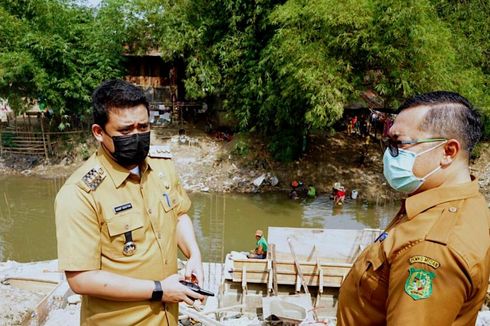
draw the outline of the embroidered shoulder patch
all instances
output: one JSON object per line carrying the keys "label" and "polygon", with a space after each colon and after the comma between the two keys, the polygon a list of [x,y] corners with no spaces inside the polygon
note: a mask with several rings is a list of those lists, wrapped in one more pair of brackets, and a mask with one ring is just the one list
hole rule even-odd
{"label": "embroidered shoulder patch", "polygon": [[404,291],[411,297],[415,300],[425,299],[431,296],[432,292],[432,280],[436,277],[435,273],[431,272],[421,269],[417,269],[413,267],[409,267],[409,275],[406,281]]}
{"label": "embroidered shoulder patch", "polygon": [[409,258],[409,263],[412,264],[417,263],[421,263],[426,264],[436,269],[440,267],[440,263],[437,261],[433,259],[426,256],[413,256]]}

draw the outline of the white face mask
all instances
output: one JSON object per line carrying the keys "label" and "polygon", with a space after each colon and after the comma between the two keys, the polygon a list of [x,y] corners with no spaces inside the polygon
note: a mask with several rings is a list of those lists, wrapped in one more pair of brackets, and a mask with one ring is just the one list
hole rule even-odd
{"label": "white face mask", "polygon": [[439,166],[421,178],[414,175],[413,168],[416,158],[446,143],[448,141],[443,141],[443,142],[426,150],[419,153],[415,153],[407,150],[400,149],[398,150],[399,154],[395,157],[392,156],[388,148],[385,151],[383,159],[383,170],[385,178],[393,189],[409,194],[414,192],[421,187],[428,177],[440,170],[442,166]]}

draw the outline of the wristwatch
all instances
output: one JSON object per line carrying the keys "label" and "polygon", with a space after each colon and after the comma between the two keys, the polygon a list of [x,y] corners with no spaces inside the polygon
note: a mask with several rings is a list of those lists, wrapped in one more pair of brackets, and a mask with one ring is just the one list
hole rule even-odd
{"label": "wristwatch", "polygon": [[152,293],[151,299],[149,300],[154,301],[161,301],[163,296],[163,291],[161,286],[161,282],[155,280],[154,283],[155,283],[155,287]]}

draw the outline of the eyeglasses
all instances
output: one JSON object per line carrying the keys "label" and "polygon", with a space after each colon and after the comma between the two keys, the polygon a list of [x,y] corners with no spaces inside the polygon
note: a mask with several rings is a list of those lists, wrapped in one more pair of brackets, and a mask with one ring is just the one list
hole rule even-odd
{"label": "eyeglasses", "polygon": [[385,142],[385,148],[387,147],[389,150],[392,157],[397,157],[399,154],[399,146],[404,145],[412,145],[422,143],[426,143],[442,141],[448,140],[445,138],[427,138],[425,139],[419,139],[403,141],[401,140],[397,140],[387,139]]}

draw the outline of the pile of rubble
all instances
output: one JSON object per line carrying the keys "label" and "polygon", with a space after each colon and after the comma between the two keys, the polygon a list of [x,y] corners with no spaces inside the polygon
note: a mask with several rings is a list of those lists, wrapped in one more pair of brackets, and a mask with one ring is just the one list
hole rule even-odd
{"label": "pile of rubble", "polygon": [[171,148],[176,168],[185,189],[190,191],[217,192],[256,192],[264,190],[268,190],[279,185],[279,179],[272,173],[264,169],[258,169],[250,170],[236,164],[232,160],[231,154],[227,154],[223,149],[222,143],[214,141],[207,137],[173,136],[167,143]]}

